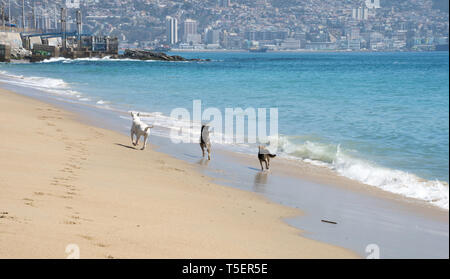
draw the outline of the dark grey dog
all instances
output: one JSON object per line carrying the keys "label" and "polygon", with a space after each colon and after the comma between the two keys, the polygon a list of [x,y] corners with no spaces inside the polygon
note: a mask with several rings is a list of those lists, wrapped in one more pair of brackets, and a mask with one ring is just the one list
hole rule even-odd
{"label": "dark grey dog", "polygon": [[261,170],[264,171],[263,163],[264,161],[267,170],[269,170],[270,164],[270,158],[275,158],[276,156],[275,154],[271,154],[264,146],[259,146],[258,157],[261,166]]}
{"label": "dark grey dog", "polygon": [[202,125],[201,130],[200,142],[200,146],[202,150],[203,158],[205,155],[205,149],[207,150],[208,156],[208,160],[209,160],[212,158],[210,157],[211,153],[211,145],[209,133],[209,126],[207,125]]}

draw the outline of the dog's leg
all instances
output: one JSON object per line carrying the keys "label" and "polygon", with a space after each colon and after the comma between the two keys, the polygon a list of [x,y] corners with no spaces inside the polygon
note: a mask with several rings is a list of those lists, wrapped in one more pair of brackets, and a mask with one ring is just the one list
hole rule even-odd
{"label": "dog's leg", "polygon": [[263,165],[261,160],[259,160],[262,172],[263,171],[264,171]]}
{"label": "dog's leg", "polygon": [[268,165],[267,169],[271,168],[270,167],[270,157],[268,157],[267,160],[267,165]]}
{"label": "dog's leg", "polygon": [[202,152],[202,157],[206,157],[205,156],[204,146],[201,142],[200,145]]}
{"label": "dog's leg", "polygon": [[141,136],[140,137],[137,133],[136,136],[135,134],[136,138],[135,146],[138,146],[139,145],[139,141]]}
{"label": "dog's leg", "polygon": [[144,135],[143,147],[140,149],[143,150],[146,148],[147,138],[148,140],[148,134]]}
{"label": "dog's leg", "polygon": [[211,160],[211,149],[210,145],[207,145],[208,159],[209,160]]}
{"label": "dog's leg", "polygon": [[268,161],[266,159],[265,161],[266,169],[268,170],[269,169],[268,165]]}
{"label": "dog's leg", "polygon": [[136,146],[135,142],[134,141],[134,133],[135,132],[131,131],[131,140],[133,145]]}

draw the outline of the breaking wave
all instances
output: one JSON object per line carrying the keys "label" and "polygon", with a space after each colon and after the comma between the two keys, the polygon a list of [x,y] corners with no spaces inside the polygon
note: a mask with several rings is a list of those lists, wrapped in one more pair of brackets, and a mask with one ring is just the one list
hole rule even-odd
{"label": "breaking wave", "polygon": [[368,185],[377,187],[383,190],[408,197],[426,201],[434,205],[449,210],[449,186],[447,182],[435,180],[428,180],[421,178],[414,174],[399,170],[387,168],[376,164],[367,160],[361,159],[355,156],[354,151],[346,150],[339,145],[321,143],[307,140],[301,143],[298,143],[291,139],[296,137],[288,136],[280,136],[279,145],[279,149],[283,155],[293,158],[296,158],[314,164],[329,167],[340,175],[363,183]]}

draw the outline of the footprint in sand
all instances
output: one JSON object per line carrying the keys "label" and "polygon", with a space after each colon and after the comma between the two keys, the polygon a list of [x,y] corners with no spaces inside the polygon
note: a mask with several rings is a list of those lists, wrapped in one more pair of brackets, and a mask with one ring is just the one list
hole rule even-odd
{"label": "footprint in sand", "polygon": [[77,235],[80,237],[86,240],[93,242],[92,244],[99,247],[104,248],[109,247],[110,245],[100,242],[96,242],[94,237],[87,235]]}
{"label": "footprint in sand", "polygon": [[81,167],[77,165],[73,164],[68,164],[70,163],[66,164],[66,166],[67,166],[74,169],[81,169]]}
{"label": "footprint in sand", "polygon": [[23,223],[19,221],[17,217],[13,216],[8,212],[0,212],[0,220],[8,220],[17,222],[21,223]]}
{"label": "footprint in sand", "polygon": [[95,243],[95,245],[99,247],[104,248],[108,247],[109,245],[102,243]]}
{"label": "footprint in sand", "polygon": [[25,201],[25,205],[26,205],[30,206],[35,207],[33,203],[34,201],[34,200],[27,198],[22,199]]}
{"label": "footprint in sand", "polygon": [[77,235],[82,238],[90,241],[94,240],[94,238],[88,235]]}
{"label": "footprint in sand", "polygon": [[65,168],[59,171],[64,172],[73,173],[73,170],[69,168]]}

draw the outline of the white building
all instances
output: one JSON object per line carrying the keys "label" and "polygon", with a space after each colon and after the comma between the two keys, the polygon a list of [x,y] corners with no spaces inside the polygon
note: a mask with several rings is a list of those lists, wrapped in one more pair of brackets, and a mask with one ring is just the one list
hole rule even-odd
{"label": "white building", "polygon": [[168,16],[166,18],[166,28],[167,44],[172,45],[174,45],[178,43],[178,20],[175,18]]}
{"label": "white building", "polygon": [[360,38],[360,28],[358,27],[354,27],[350,28],[350,29],[348,33],[349,36],[348,37],[349,40],[359,40]]}
{"label": "white building", "polygon": [[301,41],[297,39],[293,38],[287,38],[282,42],[280,47],[281,49],[292,50],[300,49],[301,47]]}
{"label": "white building", "polygon": [[201,36],[198,33],[198,25],[197,21],[191,19],[187,19],[184,21],[183,28],[183,42],[188,43],[192,41],[195,43],[199,37],[200,36],[200,42],[201,40]]}
{"label": "white building", "polygon": [[352,11],[352,18],[356,20],[367,20],[369,17],[369,9],[364,7],[360,7],[358,8],[354,8]]}
{"label": "white building", "polygon": [[208,28],[205,31],[205,43],[208,44],[219,44],[220,42],[220,30]]}
{"label": "white building", "polygon": [[381,0],[366,0],[365,3],[366,7],[369,9],[377,9],[381,8],[380,1]]}
{"label": "white building", "polygon": [[218,0],[218,3],[220,7],[230,7],[231,5],[231,0]]}
{"label": "white building", "polygon": [[81,0],[67,0],[65,1],[66,7],[66,8],[73,9],[78,9],[80,8],[80,4]]}

